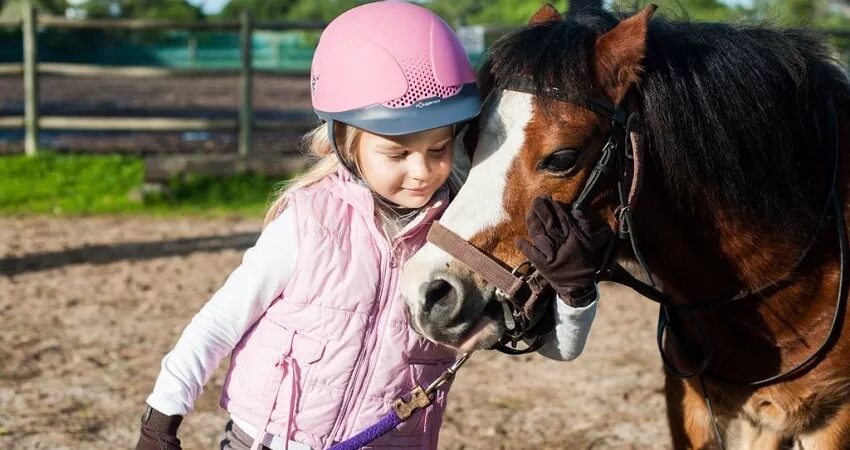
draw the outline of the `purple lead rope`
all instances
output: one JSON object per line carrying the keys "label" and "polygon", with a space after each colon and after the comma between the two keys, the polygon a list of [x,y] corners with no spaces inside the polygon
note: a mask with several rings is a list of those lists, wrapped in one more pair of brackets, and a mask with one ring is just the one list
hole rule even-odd
{"label": "purple lead rope", "polygon": [[388,413],[378,422],[374,425],[364,430],[343,442],[334,445],[328,450],[358,450],[390,431],[403,422],[394,410]]}
{"label": "purple lead rope", "polygon": [[457,370],[468,360],[470,353],[464,353],[458,357],[454,364],[445,371],[424,389],[419,385],[405,397],[397,399],[393,404],[393,409],[377,423],[344,441],[333,445],[327,450],[358,450],[387,433],[409,418],[418,411],[431,405],[432,396],[436,390],[453,379]]}

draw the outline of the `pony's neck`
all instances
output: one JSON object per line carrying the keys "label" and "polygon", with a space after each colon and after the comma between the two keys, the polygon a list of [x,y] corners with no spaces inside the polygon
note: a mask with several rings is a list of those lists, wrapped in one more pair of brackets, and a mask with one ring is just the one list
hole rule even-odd
{"label": "pony's neck", "polygon": [[[712,208],[705,205],[695,208],[677,205],[661,187],[650,183],[645,183],[635,214],[637,243],[653,276],[677,302],[694,303],[730,298],[743,291],[751,291],[784,278],[791,272],[804,247],[785,238],[774,231],[753,227],[751,223],[742,224],[735,215],[726,213],[722,208]],[[646,180],[658,178],[648,174]]]}

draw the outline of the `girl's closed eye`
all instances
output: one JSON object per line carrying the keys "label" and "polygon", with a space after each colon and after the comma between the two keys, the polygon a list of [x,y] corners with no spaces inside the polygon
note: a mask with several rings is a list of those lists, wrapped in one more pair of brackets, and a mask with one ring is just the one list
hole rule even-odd
{"label": "girl's closed eye", "polygon": [[391,160],[398,161],[404,160],[407,157],[408,153],[407,151],[403,152],[388,154],[388,156]]}
{"label": "girl's closed eye", "polygon": [[437,148],[429,148],[428,150],[429,154],[437,156],[442,155],[449,147],[450,142],[446,142],[441,146]]}

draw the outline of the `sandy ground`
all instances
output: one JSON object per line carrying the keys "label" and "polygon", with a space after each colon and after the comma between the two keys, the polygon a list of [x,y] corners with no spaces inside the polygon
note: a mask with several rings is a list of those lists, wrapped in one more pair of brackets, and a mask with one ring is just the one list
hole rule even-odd
{"label": "sandy ground", "polygon": [[[260,221],[241,219],[100,217],[75,219],[51,218],[0,218],[0,449],[98,449],[131,448],[137,436],[139,414],[156,377],[160,358],[172,346],[184,326],[239,262],[243,251],[257,236]],[[442,449],[669,449],[659,359],[654,348],[655,306],[620,288],[605,287],[598,316],[585,353],[573,363],[552,362],[537,356],[509,357],[492,352],[478,352],[462,370],[452,390],[441,442]],[[217,405],[225,369],[222,365],[180,430],[185,449],[217,448],[226,415]]]}

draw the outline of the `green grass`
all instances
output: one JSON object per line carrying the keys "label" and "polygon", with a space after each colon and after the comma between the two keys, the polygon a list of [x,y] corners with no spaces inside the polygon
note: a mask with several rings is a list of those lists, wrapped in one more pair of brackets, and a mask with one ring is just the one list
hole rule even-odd
{"label": "green grass", "polygon": [[261,216],[267,207],[268,201],[280,181],[257,175],[246,174],[226,177],[187,176],[171,180],[163,192],[143,193],[143,162],[140,157],[112,155],[65,155],[43,152],[35,157],[13,155],[0,157],[0,214],[11,215],[45,214],[62,215],[80,215],[106,213],[237,215]]}

